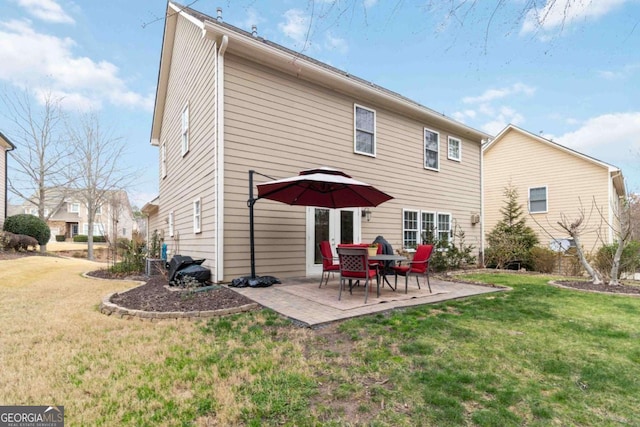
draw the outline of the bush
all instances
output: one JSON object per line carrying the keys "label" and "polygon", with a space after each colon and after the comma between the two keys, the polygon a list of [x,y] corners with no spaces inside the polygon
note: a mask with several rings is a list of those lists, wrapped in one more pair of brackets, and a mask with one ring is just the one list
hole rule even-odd
{"label": "bush", "polygon": [[544,247],[538,246],[534,246],[530,251],[530,259],[533,270],[542,273],[553,273],[557,266],[558,254],[550,249]]}
{"label": "bush", "polygon": [[[88,242],[88,236],[86,235],[77,235],[73,237],[73,241],[76,242],[81,242],[85,243]],[[93,236],[93,242],[96,243],[105,243],[106,241],[106,237],[104,236]]]}
{"label": "bush", "polygon": [[[618,273],[627,272],[635,272],[640,266],[640,241],[629,241],[623,249]],[[614,244],[602,246],[597,252],[594,257],[594,267],[607,278],[613,265],[613,258],[619,244],[615,243]]]}
{"label": "bush", "polygon": [[64,235],[56,235],[55,238],[56,241],[59,242],[64,242],[66,240],[66,236]]}
{"label": "bush", "polygon": [[4,230],[15,234],[19,234],[29,236],[35,238],[39,245],[44,246],[49,241],[51,234],[50,230],[46,223],[46,222],[35,216],[28,214],[19,214],[6,218],[3,228]]}
{"label": "bush", "polygon": [[121,251],[122,261],[112,266],[109,270],[113,273],[139,273],[144,272],[145,266],[144,245],[139,244],[136,239],[130,241],[130,239],[122,238],[117,241],[119,254]]}

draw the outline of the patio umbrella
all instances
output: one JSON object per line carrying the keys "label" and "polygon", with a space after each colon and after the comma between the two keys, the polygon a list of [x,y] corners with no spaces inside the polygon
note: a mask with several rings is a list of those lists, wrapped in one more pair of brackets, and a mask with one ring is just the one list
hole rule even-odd
{"label": "patio umbrella", "polygon": [[257,185],[258,191],[258,197],[253,198],[253,174],[258,173],[252,170],[249,171],[249,199],[247,203],[250,209],[250,238],[251,260],[251,278],[256,280],[255,269],[254,219],[253,206],[258,199],[267,199],[277,201],[291,205],[325,207],[329,208],[374,207],[393,198],[389,195],[368,184],[354,179],[344,172],[329,167],[322,167],[301,171],[297,176],[267,182]]}
{"label": "patio umbrella", "polygon": [[313,206],[331,208],[366,207],[374,207],[393,198],[387,194],[366,183],[354,179],[342,171],[326,167],[301,171],[298,176],[268,182],[257,185],[258,191],[258,198],[264,198],[281,202],[292,205]]}

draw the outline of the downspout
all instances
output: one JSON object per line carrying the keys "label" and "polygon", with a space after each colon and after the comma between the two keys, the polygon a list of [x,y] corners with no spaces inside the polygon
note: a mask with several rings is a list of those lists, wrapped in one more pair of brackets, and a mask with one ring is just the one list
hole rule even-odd
{"label": "downspout", "polygon": [[217,174],[215,194],[216,206],[216,240],[215,244],[216,254],[215,282],[222,282],[224,277],[224,175],[224,170],[225,166],[224,157],[224,57],[228,44],[228,36],[223,34],[218,52],[218,66],[216,72],[216,84],[217,118],[216,123],[217,129],[216,160],[217,160],[216,169]]}
{"label": "downspout", "polygon": [[490,142],[488,138],[485,143],[485,139],[481,140],[480,153],[480,199],[481,203],[480,218],[480,227],[481,233],[480,250],[481,256],[479,260],[482,266],[485,267],[485,240],[484,207],[484,165],[484,145]]}
{"label": "downspout", "polygon": [[8,152],[14,150],[15,148],[16,147],[9,143],[9,147],[5,150],[5,159],[4,163],[5,167],[4,187],[5,191],[4,198],[4,216],[5,218],[2,218],[3,223],[6,218],[8,213],[8,194],[7,190],[8,186]]}

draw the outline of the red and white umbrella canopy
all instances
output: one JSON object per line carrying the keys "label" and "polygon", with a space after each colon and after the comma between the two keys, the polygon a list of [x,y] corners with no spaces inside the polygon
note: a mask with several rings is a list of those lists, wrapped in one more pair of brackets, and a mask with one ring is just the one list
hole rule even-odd
{"label": "red and white umbrella canopy", "polygon": [[342,171],[326,167],[301,171],[298,176],[258,184],[258,197],[277,201],[291,205],[312,206],[332,208],[365,207],[374,207],[393,198],[389,195],[366,183],[354,179]]}

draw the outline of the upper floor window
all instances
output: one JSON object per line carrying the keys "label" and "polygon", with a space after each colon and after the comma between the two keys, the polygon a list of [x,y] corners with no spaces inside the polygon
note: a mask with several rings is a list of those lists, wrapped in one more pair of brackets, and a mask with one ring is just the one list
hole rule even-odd
{"label": "upper floor window", "polygon": [[97,214],[101,214],[102,212],[102,206],[97,206],[95,210],[96,215]]}
{"label": "upper floor window", "polygon": [[424,130],[424,168],[439,171],[439,133],[426,128]]}
{"label": "upper floor window", "polygon": [[193,201],[193,223],[194,233],[200,233],[201,231],[201,199],[199,198]]}
{"label": "upper floor window", "polygon": [[187,103],[184,108],[182,112],[182,131],[181,135],[182,141],[182,153],[183,157],[189,150],[189,104]]}
{"label": "upper floor window", "polygon": [[448,159],[457,161],[461,161],[461,140],[453,137],[448,137]]}
{"label": "upper floor window", "polygon": [[160,164],[161,170],[161,178],[165,178],[167,174],[166,155],[166,142],[167,141],[163,142],[160,148],[161,166]]}
{"label": "upper floor window", "polygon": [[375,111],[354,104],[355,125],[355,132],[354,151],[359,154],[363,154],[372,156],[376,156],[376,141],[375,134],[376,122]]}
{"label": "upper floor window", "polygon": [[72,203],[70,204],[69,205],[69,212],[72,213],[79,213],[80,211],[80,203]]}
{"label": "upper floor window", "polygon": [[529,213],[543,213],[547,212],[547,186],[530,188],[529,189]]}

